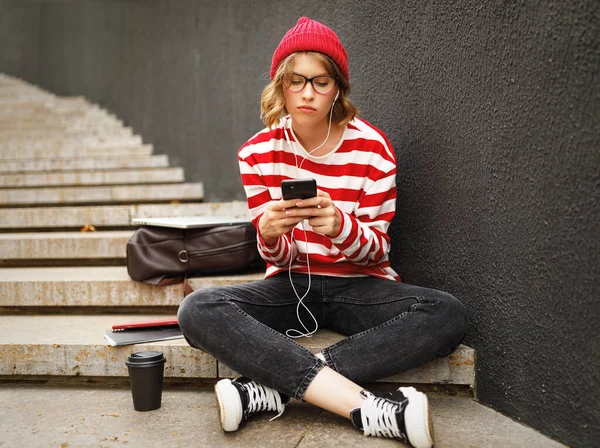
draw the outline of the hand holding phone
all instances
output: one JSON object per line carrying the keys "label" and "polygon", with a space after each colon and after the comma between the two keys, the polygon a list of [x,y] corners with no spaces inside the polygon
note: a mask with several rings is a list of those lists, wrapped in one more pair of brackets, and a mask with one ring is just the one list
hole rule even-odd
{"label": "hand holding phone", "polygon": [[295,199],[305,199],[312,198],[317,196],[317,190],[316,179],[297,179],[283,180],[281,184],[282,199],[286,200]]}
{"label": "hand holding phone", "polygon": [[[343,221],[341,214],[328,193],[323,191],[317,191],[316,180],[312,179],[294,179],[292,180],[285,180],[281,182],[282,197],[284,201],[294,200],[294,199],[303,201],[302,207],[295,206],[284,209],[278,209],[285,212],[285,217],[279,219],[280,213],[275,221],[285,228],[286,233],[290,231],[293,227],[304,219],[308,219],[313,231],[326,236],[338,235]],[[281,235],[281,228],[274,234]]]}

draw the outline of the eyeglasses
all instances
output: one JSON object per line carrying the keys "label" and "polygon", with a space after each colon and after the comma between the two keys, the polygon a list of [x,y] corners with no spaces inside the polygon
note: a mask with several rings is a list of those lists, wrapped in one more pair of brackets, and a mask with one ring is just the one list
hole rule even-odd
{"label": "eyeglasses", "polygon": [[308,78],[302,75],[293,73],[288,82],[283,83],[289,91],[296,93],[302,91],[305,87],[307,82],[311,83],[312,88],[319,94],[328,94],[334,89],[337,83],[337,78],[330,76],[319,76],[311,78]]}

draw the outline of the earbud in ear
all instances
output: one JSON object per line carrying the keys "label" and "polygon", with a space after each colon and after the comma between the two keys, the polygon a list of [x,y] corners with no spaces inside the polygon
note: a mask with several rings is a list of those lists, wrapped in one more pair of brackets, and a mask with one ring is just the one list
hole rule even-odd
{"label": "earbud in ear", "polygon": [[334,99],[334,103],[336,102],[339,96],[340,91],[338,90],[336,95]]}

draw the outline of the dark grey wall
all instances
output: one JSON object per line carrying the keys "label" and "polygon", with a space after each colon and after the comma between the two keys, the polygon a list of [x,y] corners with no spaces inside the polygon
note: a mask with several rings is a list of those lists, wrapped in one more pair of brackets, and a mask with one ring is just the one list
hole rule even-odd
{"label": "dark grey wall", "polygon": [[481,401],[574,446],[595,446],[600,438],[599,261],[599,191],[600,89],[599,78],[600,9],[598,1],[554,0],[488,2],[464,1],[442,6],[416,0],[389,2],[371,0],[282,2],[274,1],[190,1],[0,2],[0,70],[20,77],[62,95],[85,95],[118,114],[159,151],[170,154],[172,164],[185,166],[188,180],[204,180],[209,200],[243,198],[236,165],[236,149],[260,128],[258,103],[275,45],[301,14],[331,25],[348,49],[355,101],[364,117],[388,133],[398,155],[398,212],[392,228],[393,262],[405,281],[447,290],[465,302],[471,318],[466,342],[477,349],[477,392]]}

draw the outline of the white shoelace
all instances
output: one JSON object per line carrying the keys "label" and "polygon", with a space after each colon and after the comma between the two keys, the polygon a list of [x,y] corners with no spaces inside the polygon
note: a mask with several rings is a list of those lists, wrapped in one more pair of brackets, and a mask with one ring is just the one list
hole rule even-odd
{"label": "white shoelace", "polygon": [[364,435],[373,436],[383,436],[391,438],[404,438],[400,429],[395,415],[399,405],[383,398],[376,397],[371,393],[367,391],[365,400],[362,404],[361,409],[361,417]]}
{"label": "white shoelace", "polygon": [[285,409],[285,405],[282,403],[280,394],[276,391],[253,381],[243,384],[248,392],[249,400],[247,414],[249,415],[261,411],[276,411],[279,413],[271,419],[271,421],[282,415]]}

